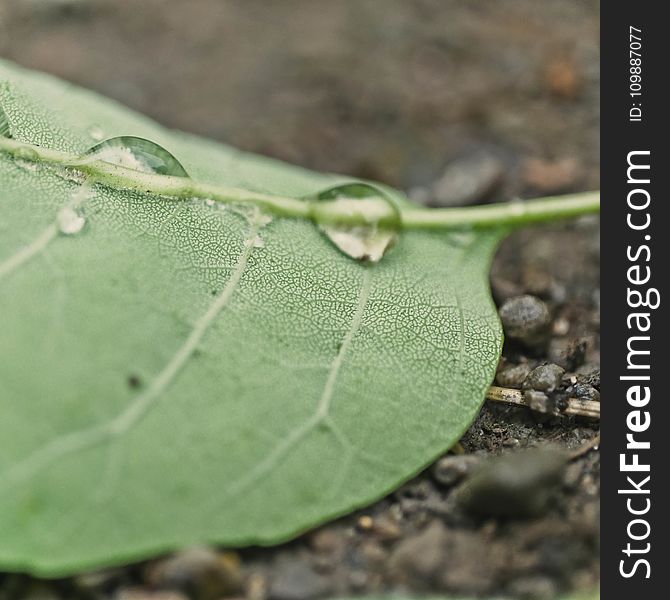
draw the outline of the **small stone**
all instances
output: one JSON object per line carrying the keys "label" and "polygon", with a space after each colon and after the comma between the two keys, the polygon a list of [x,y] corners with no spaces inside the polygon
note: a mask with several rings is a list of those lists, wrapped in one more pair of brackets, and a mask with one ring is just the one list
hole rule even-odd
{"label": "small stone", "polygon": [[341,535],[332,529],[328,528],[324,528],[316,531],[310,536],[310,544],[316,553],[326,554],[330,554],[338,551],[342,546],[343,541]]}
{"label": "small stone", "polygon": [[568,319],[564,318],[559,318],[554,321],[552,328],[552,333],[557,336],[564,336],[568,334],[570,329],[570,323]]}
{"label": "small stone", "polygon": [[245,589],[244,597],[248,600],[266,600],[267,594],[267,582],[265,577],[262,573],[252,572],[247,579]]}
{"label": "small stone", "polygon": [[578,161],[572,157],[566,157],[553,161],[537,158],[530,158],[525,161],[522,167],[523,173],[523,179],[528,186],[539,192],[546,193],[552,193],[567,190],[575,186],[582,177],[583,171]]}
{"label": "small stone", "polygon": [[478,457],[471,455],[465,455],[453,456],[449,455],[441,458],[433,465],[432,472],[433,478],[440,484],[444,486],[451,487],[459,482],[472,472],[479,463]]}
{"label": "small stone", "polygon": [[555,583],[548,577],[540,575],[536,575],[522,578],[512,582],[509,586],[509,591],[513,597],[522,600],[552,600],[556,597],[557,591]]}
{"label": "small stone", "polygon": [[564,55],[558,55],[551,58],[544,66],[544,80],[547,90],[553,95],[566,100],[574,100],[582,88],[582,78],[578,68],[578,63],[573,57]]}
{"label": "small stone", "polygon": [[582,400],[588,400],[593,401],[600,402],[600,392],[596,389],[590,385],[581,382],[577,382],[568,390],[572,396]]}
{"label": "small stone", "polygon": [[529,295],[524,295],[511,298],[503,303],[498,311],[506,333],[511,338],[517,340],[529,346],[535,346],[546,341],[551,323],[551,317],[547,305],[537,297]]}
{"label": "small stone", "polygon": [[581,374],[576,377],[578,382],[587,384],[599,390],[600,388],[600,369],[596,369],[586,374]]}
{"label": "small stone", "polygon": [[357,527],[362,531],[371,531],[374,525],[374,519],[368,515],[363,515],[358,518],[357,523]]}
{"label": "small stone", "polygon": [[331,592],[331,584],[327,578],[315,572],[303,558],[282,557],[278,562],[275,575],[270,582],[267,596],[272,600],[305,600],[325,596]]}
{"label": "small stone", "polygon": [[370,565],[380,565],[384,563],[388,555],[388,551],[379,543],[377,541],[367,540],[360,545],[360,553]]}
{"label": "small stone", "polygon": [[549,393],[554,391],[560,387],[565,370],[558,365],[552,363],[548,363],[537,367],[529,373],[523,382],[522,389],[527,390],[534,390]]}
{"label": "small stone", "polygon": [[79,589],[86,592],[96,592],[110,587],[123,578],[125,572],[120,568],[111,568],[87,572],[77,575],[73,577],[73,584]]}
{"label": "small stone", "polygon": [[398,581],[415,580],[422,582],[427,582],[435,578],[441,571],[445,543],[447,539],[447,532],[443,524],[439,520],[434,520],[421,532],[406,538],[397,544],[388,562],[390,576]]}
{"label": "small stone", "polygon": [[543,414],[547,414],[553,412],[553,405],[547,395],[543,392],[532,390],[525,390],[523,396],[525,404],[533,411]]}
{"label": "small stone", "polygon": [[356,570],[349,573],[348,578],[349,583],[351,587],[354,591],[360,591],[364,590],[368,582],[368,574],[364,571],[360,571]]}
{"label": "small stone", "polygon": [[555,338],[550,341],[547,354],[550,360],[558,364],[569,371],[573,371],[583,364],[586,356],[587,344],[584,340],[578,340],[567,338]]}
{"label": "small stone", "polygon": [[531,371],[531,366],[527,363],[521,363],[516,365],[505,365],[496,373],[496,382],[499,386],[511,388],[520,388],[523,382]]}
{"label": "small stone", "polygon": [[534,448],[527,450],[507,454],[489,461],[479,468],[456,493],[458,503],[470,513],[483,517],[527,517],[541,515],[546,509],[552,494],[561,481],[566,463],[566,456],[561,452],[546,449]]}
{"label": "small stone", "polygon": [[153,564],[147,571],[147,581],[154,587],[158,588],[179,590],[198,600],[216,600],[222,596],[237,594],[242,590],[242,577],[239,558],[237,554],[230,552],[219,553],[210,548],[202,547],[193,547]]}
{"label": "small stone", "polygon": [[504,166],[498,158],[487,152],[478,152],[453,161],[449,164],[440,178],[433,184],[432,197],[427,204],[435,206],[460,206],[473,204],[483,199],[497,188],[502,181],[504,173]]}
{"label": "small stone", "polygon": [[524,291],[519,284],[500,276],[492,275],[491,280],[492,293],[497,304],[500,305],[510,298],[520,295]]}
{"label": "small stone", "polygon": [[381,518],[375,519],[373,527],[373,532],[376,538],[377,539],[383,541],[392,541],[398,539],[402,533],[398,522],[386,516],[382,516]]}

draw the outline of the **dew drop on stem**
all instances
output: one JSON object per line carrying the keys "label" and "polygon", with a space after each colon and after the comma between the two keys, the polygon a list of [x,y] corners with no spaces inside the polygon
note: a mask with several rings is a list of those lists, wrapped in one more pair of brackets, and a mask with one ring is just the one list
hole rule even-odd
{"label": "dew drop on stem", "polygon": [[188,173],[177,159],[167,150],[161,146],[149,140],[134,136],[120,136],[105,140],[89,149],[83,156],[81,162],[86,163],[98,160],[142,172],[179,177],[188,177]]}
{"label": "dew drop on stem", "polygon": [[398,211],[393,203],[381,189],[365,183],[351,183],[330,188],[318,194],[316,200],[320,202],[329,202],[335,207],[353,215],[360,213],[362,223],[354,224],[320,223],[319,227],[324,234],[338,249],[351,258],[364,262],[378,263],[397,241],[397,226],[400,220]]}

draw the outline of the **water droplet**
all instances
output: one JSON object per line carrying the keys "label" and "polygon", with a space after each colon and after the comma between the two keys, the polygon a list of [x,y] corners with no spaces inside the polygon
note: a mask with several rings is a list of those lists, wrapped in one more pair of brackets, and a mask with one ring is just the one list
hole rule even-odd
{"label": "water droplet", "polygon": [[470,246],[475,240],[477,235],[472,231],[468,231],[465,230],[461,231],[454,231],[447,234],[446,239],[449,244],[453,246],[461,248]]}
{"label": "water droplet", "polygon": [[526,211],[526,207],[524,201],[520,198],[515,198],[510,200],[509,204],[511,208],[513,214],[519,216],[523,216]]}
{"label": "water droplet", "polygon": [[[331,206],[352,216],[359,215],[361,224],[336,224],[320,223],[320,229],[337,248],[348,256],[357,260],[375,263],[380,261],[397,240],[398,209],[381,190],[371,185],[360,183],[351,183],[328,189],[318,195],[317,200],[321,202],[329,202]],[[328,218],[328,211],[321,211],[321,215]]]}
{"label": "water droplet", "polygon": [[257,222],[258,224],[261,228],[266,226],[270,224],[273,220],[271,215],[267,214],[260,214],[257,218]]}
{"label": "water droplet", "polygon": [[99,141],[103,140],[105,135],[104,130],[100,126],[96,125],[92,125],[92,126],[88,128],[87,132],[90,137],[95,141]]}
{"label": "water droplet", "polygon": [[142,172],[179,177],[188,177],[187,173],[179,161],[167,150],[155,143],[143,138],[132,136],[120,136],[108,139],[94,146],[85,153],[82,162],[87,162],[98,160]]}
{"label": "water droplet", "polygon": [[39,159],[39,155],[35,149],[25,146],[15,149],[14,156],[17,158],[26,161],[36,161]]}
{"label": "water droplet", "polygon": [[65,235],[71,235],[79,233],[83,228],[86,221],[85,217],[72,206],[68,205],[60,209],[57,216],[58,227],[60,232]]}

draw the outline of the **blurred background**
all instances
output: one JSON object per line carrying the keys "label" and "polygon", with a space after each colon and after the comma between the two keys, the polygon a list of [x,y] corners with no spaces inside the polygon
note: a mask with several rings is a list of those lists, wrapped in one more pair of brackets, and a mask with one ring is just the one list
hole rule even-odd
{"label": "blurred background", "polygon": [[[46,71],[116,99],[172,127],[212,137],[235,146],[313,168],[381,180],[436,203],[444,203],[557,192],[598,187],[598,2],[590,0],[503,0],[282,0],[0,0],[0,54],[28,67]],[[461,178],[433,188],[452,161],[460,161]]]}

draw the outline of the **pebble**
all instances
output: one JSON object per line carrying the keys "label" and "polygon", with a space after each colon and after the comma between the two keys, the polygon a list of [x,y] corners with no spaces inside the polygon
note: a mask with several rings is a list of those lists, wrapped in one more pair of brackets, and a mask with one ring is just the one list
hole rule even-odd
{"label": "pebble", "polygon": [[500,160],[489,152],[478,152],[455,160],[449,164],[441,176],[432,186],[432,196],[428,203],[433,206],[460,206],[473,204],[485,198],[493,192],[502,183],[504,172],[504,166]]}
{"label": "pebble", "polygon": [[499,313],[506,335],[529,346],[536,346],[546,341],[551,323],[551,317],[547,305],[537,297],[529,295],[522,295],[507,299],[499,309]]}
{"label": "pebble", "polygon": [[123,568],[111,568],[86,572],[73,577],[73,584],[84,593],[94,593],[112,587],[125,577]]}
{"label": "pebble", "polygon": [[547,354],[549,359],[553,362],[558,364],[569,371],[574,371],[584,363],[587,349],[587,343],[583,340],[578,340],[567,338],[554,338],[550,341]]}
{"label": "pebble", "polygon": [[269,584],[268,597],[272,600],[305,600],[325,596],[332,591],[329,579],[315,572],[302,557],[285,557],[277,563],[275,574]]}
{"label": "pebble", "polygon": [[567,458],[561,451],[539,448],[525,450],[507,454],[489,461],[482,465],[456,492],[458,503],[470,513],[483,517],[525,517],[538,516],[546,510],[553,491],[561,482]]}
{"label": "pebble", "polygon": [[406,574],[421,581],[431,580],[441,571],[444,547],[448,537],[445,526],[438,520],[433,520],[424,530],[401,541],[393,551],[388,563],[390,576],[396,578],[401,574]]}
{"label": "pebble", "polygon": [[444,486],[450,487],[456,484],[470,474],[479,463],[479,458],[471,454],[467,455],[451,456],[453,455],[444,456],[435,463],[432,469],[432,475],[436,482]]}
{"label": "pebble", "polygon": [[229,552],[219,553],[212,549],[205,547],[194,547],[177,553],[172,556],[154,563],[148,568],[146,576],[147,582],[154,587],[158,588],[179,590],[198,600],[216,600],[222,596],[235,594],[241,591],[243,584],[239,557],[234,553]]}
{"label": "pebble", "polygon": [[510,584],[508,589],[512,596],[521,600],[552,600],[556,597],[557,591],[555,583],[550,578],[540,575],[536,575],[519,579],[514,581]]}
{"label": "pebble", "polygon": [[504,365],[496,374],[496,382],[499,386],[513,388],[520,388],[526,378],[531,371],[531,366],[527,363],[524,362],[516,365]]}
{"label": "pebble", "polygon": [[551,58],[544,66],[544,82],[547,90],[554,96],[567,100],[574,100],[581,90],[583,83],[581,74],[579,70],[579,64],[572,56],[558,55]]}
{"label": "pebble", "polygon": [[344,541],[341,535],[331,528],[325,528],[315,531],[310,538],[310,544],[315,552],[321,554],[331,554],[336,553],[342,549]]}
{"label": "pebble", "polygon": [[553,404],[548,396],[544,392],[533,390],[525,390],[523,396],[525,404],[532,410],[538,413],[547,414],[553,412]]}
{"label": "pebble", "polygon": [[600,402],[600,392],[596,389],[590,385],[585,383],[577,382],[568,390],[571,395],[582,400],[588,400]]}
{"label": "pebble", "polygon": [[600,369],[595,369],[585,374],[581,374],[577,375],[576,382],[587,384],[599,390],[600,388]]}
{"label": "pebble", "polygon": [[549,363],[539,366],[529,372],[522,384],[522,389],[527,390],[534,390],[547,393],[551,393],[560,387],[565,370],[557,364]]}
{"label": "pebble", "polygon": [[582,169],[578,161],[572,157],[565,157],[554,161],[544,160],[540,158],[533,157],[525,160],[522,167],[523,175],[523,179],[526,184],[538,192],[543,193],[550,193],[563,191],[575,186],[582,177],[583,173]]}

